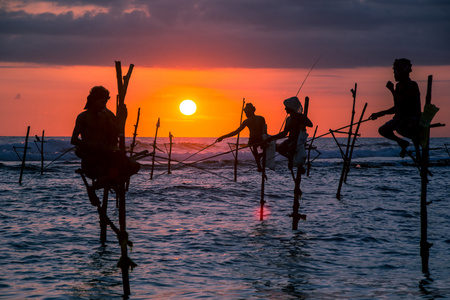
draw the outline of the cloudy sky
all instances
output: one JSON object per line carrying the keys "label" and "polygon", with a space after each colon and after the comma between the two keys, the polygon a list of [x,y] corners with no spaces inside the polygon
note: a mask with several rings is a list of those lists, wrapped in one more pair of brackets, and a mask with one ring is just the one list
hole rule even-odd
{"label": "cloudy sky", "polygon": [[0,5],[0,59],[7,62],[26,62],[65,65],[110,65],[113,59],[133,60],[137,65],[152,67],[208,68],[212,67],[267,68],[296,68],[309,67],[320,54],[325,53],[326,67],[333,68],[384,66],[394,58],[401,56],[409,57],[421,65],[450,65],[450,2],[446,0],[316,0],[312,1],[294,0],[198,0],[194,1],[176,0],[103,0],[15,1],[1,0]]}
{"label": "cloudy sky", "polygon": [[[358,81],[360,94],[369,104],[368,113],[392,107],[392,98],[385,88],[386,81],[392,80],[392,61],[405,56],[413,61],[413,79],[418,81],[424,98],[427,75],[434,74],[435,82],[433,86],[434,100],[441,109],[439,121],[444,123],[450,116],[450,107],[445,98],[450,92],[450,1],[446,0],[155,0],[56,0],[52,1],[0,0],[0,135],[17,135],[23,132],[27,123],[37,128],[48,128],[55,135],[70,135],[74,120],[82,108],[90,87],[101,84],[115,92],[114,60],[123,61],[124,70],[131,62],[135,65],[127,101],[131,115],[141,106],[152,124],[143,134],[153,135],[155,121],[159,116],[167,126],[185,136],[216,136],[235,129],[234,123],[214,131],[213,120],[224,122],[239,115],[242,99],[247,98],[257,106],[257,112],[265,115],[270,128],[279,128],[285,115],[281,100],[295,94],[313,64],[321,57],[299,96],[303,99],[306,93],[315,103],[311,112],[316,122],[324,130],[349,123],[340,118],[348,115],[350,95],[349,91]],[[198,113],[188,121],[176,116],[178,102],[191,98],[198,103]],[[377,137],[377,128],[385,119],[371,125],[369,135]],[[450,136],[450,128],[435,130],[442,136]],[[126,125],[133,129],[131,121]]]}

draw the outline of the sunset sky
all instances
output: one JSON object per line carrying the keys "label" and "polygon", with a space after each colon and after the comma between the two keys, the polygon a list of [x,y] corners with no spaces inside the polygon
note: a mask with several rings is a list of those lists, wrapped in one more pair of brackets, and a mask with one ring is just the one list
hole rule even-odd
{"label": "sunset sky", "polygon": [[[295,95],[314,63],[320,58],[298,95],[302,102],[307,95],[310,99],[310,118],[320,133],[349,124],[353,99],[350,91],[357,82],[356,118],[360,114],[364,103],[368,103],[365,119],[372,113],[393,106],[392,98],[385,86],[388,80],[393,81],[392,64],[396,58],[406,57],[413,62],[412,79],[419,83],[423,104],[425,100],[427,75],[434,76],[432,100],[440,109],[433,122],[447,123],[450,118],[450,2],[445,0],[316,0],[312,1],[290,0],[211,0],[187,1],[179,0],[102,0],[16,1],[0,0],[0,136],[25,135],[27,126],[31,126],[31,134],[40,134],[44,129],[47,136],[70,136],[78,113],[82,111],[91,86],[102,85],[110,90],[113,97],[107,106],[115,113],[114,95],[118,93],[114,61],[121,61],[123,74],[134,64],[126,99],[129,115],[125,135],[132,136],[138,108],[142,108],[138,136],[154,136],[157,119],[161,119],[160,136],[168,136],[169,131],[176,137],[217,137],[238,128],[243,97],[256,106],[256,113],[265,117],[270,135],[278,133],[285,117],[282,100]],[[386,116],[363,124],[361,130],[363,137],[376,137],[378,127],[391,118]],[[197,103],[197,111],[191,116],[182,115],[178,108],[184,99],[190,99]],[[432,130],[432,136],[450,137],[450,125]]]}

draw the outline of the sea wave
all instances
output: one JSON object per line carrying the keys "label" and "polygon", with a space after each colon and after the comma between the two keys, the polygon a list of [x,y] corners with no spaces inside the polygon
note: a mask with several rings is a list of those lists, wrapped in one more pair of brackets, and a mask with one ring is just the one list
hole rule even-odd
{"label": "sea wave", "polygon": [[[161,163],[167,163],[170,154],[170,159],[174,162],[182,162],[186,163],[206,161],[234,161],[235,144],[225,141],[215,144],[215,138],[183,138],[175,139],[171,147],[168,138],[160,138],[156,144],[155,159]],[[398,160],[400,149],[394,142],[381,138],[359,138],[352,152],[352,159],[372,160]],[[347,138],[334,139],[328,138],[321,138],[313,142],[309,155],[311,160],[341,160],[346,150]],[[48,137],[43,145],[43,153],[44,161],[50,162],[55,160],[62,161],[78,161],[69,137]],[[21,137],[0,137],[0,162],[20,162],[24,154],[25,138]],[[431,160],[440,160],[450,158],[450,138],[431,138],[431,150],[430,154]],[[26,153],[26,161],[32,162],[41,161],[42,157],[40,150],[42,146],[41,142],[30,139]],[[243,161],[253,161],[254,157],[246,145],[247,139],[241,138],[242,144],[239,145],[238,160]],[[153,138],[143,138],[137,140],[134,152],[153,151]],[[148,156],[142,159],[144,163],[151,161],[152,157]],[[280,155],[276,155],[275,160],[285,160]],[[131,145],[131,139],[126,139],[126,145]]]}

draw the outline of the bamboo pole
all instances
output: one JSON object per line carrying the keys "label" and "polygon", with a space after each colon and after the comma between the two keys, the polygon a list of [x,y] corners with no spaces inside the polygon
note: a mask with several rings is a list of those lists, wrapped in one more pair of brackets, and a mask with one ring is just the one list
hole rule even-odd
{"label": "bamboo pole", "polygon": [[132,142],[130,146],[130,156],[134,155],[133,154],[134,148],[136,145],[136,141],[137,131],[139,123],[140,115],[140,108],[138,108],[137,118],[136,123],[134,126],[135,128],[134,130]]}
{"label": "bamboo pole", "polygon": [[[37,148],[41,155],[41,169],[40,174],[43,175],[44,165],[44,130],[42,133],[42,139],[40,139],[36,134],[35,136],[35,140],[34,142]],[[40,142],[40,145],[37,143]]]}
{"label": "bamboo pole", "polygon": [[[104,216],[105,215],[100,214],[100,240],[103,245],[106,241],[107,235],[107,227],[108,223]],[[104,188],[103,194],[102,205],[102,209],[106,216],[107,211],[108,201],[108,195],[109,191],[108,188]]]}
{"label": "bamboo pole", "polygon": [[[137,118],[136,123],[134,126],[135,127],[133,135],[133,138],[130,147],[130,157],[132,156],[134,151],[134,147],[136,146],[136,141],[137,131],[139,123],[140,115],[140,108],[138,108]],[[130,182],[129,178],[126,183],[126,186],[125,190],[128,191]]]}
{"label": "bamboo pole", "polygon": [[263,221],[264,207],[265,201],[264,199],[266,174],[265,172],[266,166],[266,148],[267,147],[263,146],[262,161],[262,170],[261,175],[262,173],[261,189],[260,208],[260,221]]}
{"label": "bamboo pole", "polygon": [[153,146],[153,151],[152,164],[151,169],[150,180],[154,179],[153,178],[154,167],[155,161],[156,145],[158,130],[160,126],[160,118],[158,118],[158,121],[156,125],[156,129],[154,141]]}
{"label": "bamboo pole", "polygon": [[168,174],[171,174],[171,160],[172,146],[173,144],[172,140],[173,136],[170,131],[169,134],[169,145],[168,162]]}
{"label": "bamboo pole", "polygon": [[341,199],[341,195],[340,193],[344,179],[347,168],[348,162],[349,151],[351,139],[353,132],[352,133],[354,123],[353,125],[355,111],[356,94],[357,88],[357,83],[355,83],[355,88],[350,90],[352,91],[351,92],[353,97],[353,102],[351,118],[350,127],[348,133],[348,137],[345,155],[344,158],[344,162],[343,166],[336,196],[337,199]]}
{"label": "bamboo pole", "polygon": [[[237,136],[236,145],[234,165],[234,181],[237,181],[237,173],[238,157],[239,143],[240,135],[240,131]],[[240,125],[238,126],[241,126],[242,122],[243,114],[245,103],[245,98],[243,98],[243,101],[241,110],[240,121]]]}
{"label": "bamboo pole", "polygon": [[[300,201],[302,194],[302,192],[300,188],[301,180],[301,176],[300,165],[297,169],[297,173],[295,177],[294,197],[293,206],[293,211],[291,215],[292,219],[292,230],[297,230],[298,228],[298,223],[300,219],[306,220],[306,215],[300,214],[298,213],[300,206]],[[305,117],[307,117],[309,109],[309,97],[305,97],[304,109],[304,113]]]}
{"label": "bamboo pole", "polygon": [[30,129],[30,126],[27,127],[27,132],[25,142],[24,150],[22,158],[21,170],[19,180],[19,184],[22,185],[22,179],[25,166],[26,156],[28,145],[28,141]]}
{"label": "bamboo pole", "polygon": [[[120,229],[119,242],[121,249],[121,257],[119,266],[122,271],[122,275],[124,295],[126,297],[130,296],[129,276],[128,251],[127,247],[128,243],[128,234],[126,231],[126,210],[125,187],[126,182],[121,182],[118,186],[116,191],[119,209],[119,219]],[[129,81],[134,65],[131,63],[126,76],[122,77],[121,64],[120,60],[115,62],[118,90],[118,109],[124,105],[125,97]],[[119,135],[119,150],[125,152],[125,130],[126,116],[124,116],[124,120],[120,120]]]}
{"label": "bamboo pole", "polygon": [[315,136],[317,132],[318,127],[317,124],[313,135],[313,136],[311,140],[308,148],[307,161],[307,176],[309,176],[310,172],[311,164],[310,157],[310,153],[313,148],[313,145],[312,147],[315,137]]}
{"label": "bamboo pole", "polygon": [[[420,203],[421,211],[421,228],[420,253],[422,261],[422,272],[429,273],[429,250],[432,244],[428,243],[427,238],[427,224],[428,220],[427,213],[427,205],[429,204],[427,201],[428,168],[429,166],[429,138],[430,130],[429,126],[424,128],[426,139],[425,147],[422,148],[421,173],[420,171],[421,179],[421,205]],[[431,103],[432,79],[433,79],[432,75],[429,75],[427,84],[426,105]]]}
{"label": "bamboo pole", "polygon": [[353,152],[358,134],[358,133],[360,126],[362,120],[366,109],[367,107],[367,103],[365,103],[359,121],[358,120],[357,126],[355,132],[353,136],[352,144],[351,144],[349,156],[347,160],[347,164],[346,171],[344,177],[344,183],[347,183],[347,177],[350,169],[350,165],[352,158]]}
{"label": "bamboo pole", "polygon": [[44,165],[44,136],[45,132],[43,129],[42,133],[41,146],[40,150],[41,156],[41,175],[43,175]]}

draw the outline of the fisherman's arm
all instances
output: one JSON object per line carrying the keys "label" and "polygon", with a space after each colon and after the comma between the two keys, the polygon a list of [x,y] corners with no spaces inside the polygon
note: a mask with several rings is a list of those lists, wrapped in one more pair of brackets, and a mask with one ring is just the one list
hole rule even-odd
{"label": "fisherman's arm", "polygon": [[388,114],[394,114],[395,112],[395,106],[394,106],[389,109],[385,110],[375,113],[372,114],[368,119],[375,120],[378,118]]}
{"label": "fisherman's arm", "polygon": [[222,136],[217,139],[216,142],[221,142],[223,139],[234,136],[235,135],[242,131],[247,125],[247,120],[245,120],[238,129]]}
{"label": "fisherman's arm", "polygon": [[280,139],[286,137],[290,130],[291,122],[290,117],[289,117],[286,122],[286,124],[283,131],[282,131],[277,134],[271,136],[266,139],[266,143],[267,141],[268,143],[274,140]]}

